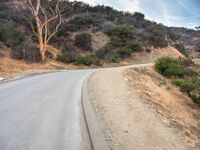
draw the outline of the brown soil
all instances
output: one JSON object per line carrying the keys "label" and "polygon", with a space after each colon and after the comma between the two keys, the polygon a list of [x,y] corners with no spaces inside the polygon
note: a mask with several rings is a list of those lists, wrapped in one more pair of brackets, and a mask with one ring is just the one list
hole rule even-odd
{"label": "brown soil", "polygon": [[111,149],[116,150],[135,150],[133,149],[142,150],[177,150],[179,149],[184,150],[195,149],[182,139],[182,133],[178,134],[176,129],[169,126],[163,121],[163,117],[154,109],[153,105],[146,100],[139,96],[129,84],[128,82],[128,78],[124,76],[125,68],[117,68],[115,69],[108,69],[95,73],[90,79],[88,84],[89,90],[89,95],[91,98],[92,104],[97,115],[99,122],[103,128],[107,139]]}
{"label": "brown soil", "polygon": [[181,132],[184,133],[185,140],[191,144],[196,145],[200,147],[199,142],[200,144],[200,110],[188,96],[180,91],[179,89],[172,85],[170,81],[162,76],[156,72],[152,66],[151,67],[133,68],[126,70],[125,75],[130,86],[132,91],[136,92],[143,98],[153,103],[154,108],[161,114],[163,120],[168,126],[172,126],[176,128]]}

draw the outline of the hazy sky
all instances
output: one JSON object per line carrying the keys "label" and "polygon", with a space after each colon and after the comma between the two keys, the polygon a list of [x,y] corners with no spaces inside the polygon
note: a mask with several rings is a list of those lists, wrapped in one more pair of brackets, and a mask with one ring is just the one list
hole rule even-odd
{"label": "hazy sky", "polygon": [[115,9],[133,12],[138,11],[144,13],[147,19],[156,21],[157,22],[162,23],[168,26],[180,26],[184,27],[193,28],[197,26],[200,26],[200,0],[80,0],[93,5],[102,4],[114,7]]}

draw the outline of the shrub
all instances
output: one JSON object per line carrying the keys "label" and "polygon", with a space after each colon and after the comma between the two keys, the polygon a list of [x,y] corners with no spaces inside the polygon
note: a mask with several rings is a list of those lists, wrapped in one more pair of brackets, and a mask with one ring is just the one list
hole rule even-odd
{"label": "shrub", "polygon": [[106,56],[108,52],[107,49],[103,48],[100,49],[95,52],[96,57],[100,59],[104,59]]}
{"label": "shrub", "polygon": [[136,12],[132,15],[138,20],[144,20],[145,16],[145,15],[139,12]]}
{"label": "shrub", "polygon": [[88,51],[92,49],[91,47],[92,41],[92,36],[90,34],[86,33],[81,33],[83,34],[77,34],[75,38],[75,45],[86,51]]}
{"label": "shrub", "polygon": [[161,47],[162,48],[168,46],[168,44],[166,40],[165,41],[165,37],[158,35],[160,34],[155,33],[151,33],[149,37],[151,37],[149,39],[151,44],[155,47]]}
{"label": "shrub", "polygon": [[15,46],[15,48],[12,48],[11,55],[12,58],[20,60],[24,60],[28,62],[36,62],[40,61],[40,54],[39,50],[36,45],[30,42],[25,42],[27,43],[24,43],[18,46]]}
{"label": "shrub", "polygon": [[115,24],[111,22],[104,22],[102,26],[102,30],[106,33],[107,33],[113,30],[115,26]]}
{"label": "shrub", "polygon": [[115,62],[119,62],[120,58],[120,53],[119,55],[118,51],[115,50],[115,46],[114,48],[113,45],[109,43],[110,44],[108,44],[102,48],[96,51],[95,54],[97,58],[107,60],[107,61],[115,63]]}
{"label": "shrub", "polygon": [[111,52],[114,48],[113,45],[109,43],[110,44],[107,44],[103,47],[95,52],[96,57],[100,59],[105,59],[108,54],[109,56],[110,50]]}
{"label": "shrub", "polygon": [[114,51],[110,51],[106,57],[106,60],[110,61],[108,62],[116,63],[120,61],[120,56],[118,52]]}
{"label": "shrub", "polygon": [[182,80],[175,80],[172,82],[174,85],[179,86],[181,90],[188,93],[188,94],[192,91],[196,89],[197,89],[198,86],[196,86],[198,85],[189,80],[185,80],[181,79]]}
{"label": "shrub", "polygon": [[103,65],[100,59],[96,57],[94,57],[93,62],[94,65],[101,66]]}
{"label": "shrub", "polygon": [[136,39],[131,41],[130,41],[127,46],[127,48],[131,49],[133,51],[140,51],[142,48],[141,43]]}
{"label": "shrub", "polygon": [[116,47],[122,47],[124,46],[133,39],[133,29],[130,25],[124,24],[120,25],[118,25],[111,30],[111,31],[107,33],[110,37],[111,35],[111,44]]}
{"label": "shrub", "polygon": [[15,23],[12,21],[1,21],[0,24],[0,41],[4,42],[7,46],[11,47],[19,45],[23,43],[24,41],[25,43],[26,38],[24,34],[25,33],[23,33],[18,29],[16,27]]}
{"label": "shrub", "polygon": [[127,45],[128,41],[129,40],[124,39],[126,38],[122,39],[120,37],[114,36],[111,38],[110,44],[111,44],[115,47],[123,47]]}
{"label": "shrub", "polygon": [[71,31],[76,31],[85,29],[94,27],[95,26],[100,27],[101,24],[106,21],[103,17],[103,16],[98,13],[93,13],[95,14],[91,13],[93,14],[89,14],[76,17],[75,18],[70,20],[67,24],[66,30]]}
{"label": "shrub", "polygon": [[71,63],[75,61],[76,54],[71,52],[64,52],[64,54],[57,57],[56,60],[60,61],[64,63]]}
{"label": "shrub", "polygon": [[160,47],[162,48],[167,46],[168,44],[168,43],[166,39],[167,33],[165,32],[167,32],[165,28],[161,25],[153,25],[147,28],[148,36],[148,40],[151,42],[149,43],[155,47]]}
{"label": "shrub", "polygon": [[198,42],[196,46],[196,51],[199,52],[200,52],[200,42]]}
{"label": "shrub", "polygon": [[172,83],[180,88],[182,91],[187,93],[194,101],[200,105],[200,84],[198,82],[194,82],[190,80],[174,80]]}
{"label": "shrub", "polygon": [[108,33],[110,36],[114,36],[119,38],[122,39],[128,39],[129,40],[133,38],[133,29],[130,25],[124,24],[120,25],[116,25],[118,26],[114,27],[112,31]]}
{"label": "shrub", "polygon": [[[200,87],[199,72],[195,70],[191,67],[194,67],[189,59],[181,58],[178,59],[170,57],[161,57],[156,61],[155,68],[162,74],[168,77],[173,76],[179,77],[179,79],[173,80],[172,83],[180,88],[181,90],[182,91],[188,94],[196,103],[200,104]],[[183,77],[185,78],[182,78]]]}
{"label": "shrub", "polygon": [[132,54],[133,50],[127,47],[125,47],[121,49],[120,48],[119,53],[122,58],[130,56]]}
{"label": "shrub", "polygon": [[180,39],[180,35],[179,35],[175,33],[171,30],[169,30],[169,37],[172,41],[176,41]]}
{"label": "shrub", "polygon": [[75,59],[75,63],[78,65],[82,64],[88,66],[92,65],[93,61],[92,57],[88,55],[86,56],[79,56]]}
{"label": "shrub", "polygon": [[159,71],[158,72],[165,76],[169,77],[173,76],[178,77],[176,76],[183,77],[185,72],[185,71],[183,67],[182,68],[181,63],[178,59],[166,56],[167,57],[162,57],[157,60],[155,64],[155,68]]}
{"label": "shrub", "polygon": [[78,31],[78,30],[91,27],[93,24],[94,26],[94,20],[89,16],[81,16],[79,17],[75,17],[74,19],[70,20],[67,28],[69,29],[67,30],[74,31]]}
{"label": "shrub", "polygon": [[186,51],[186,50],[182,44],[176,44],[174,45],[177,50],[182,54],[187,57],[188,57],[188,55]]}

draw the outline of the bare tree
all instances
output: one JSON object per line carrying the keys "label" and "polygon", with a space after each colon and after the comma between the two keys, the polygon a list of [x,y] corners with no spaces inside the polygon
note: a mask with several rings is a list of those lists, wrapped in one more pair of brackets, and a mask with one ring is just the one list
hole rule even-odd
{"label": "bare tree", "polygon": [[50,15],[49,12],[48,13],[43,5],[42,0],[37,0],[31,1],[33,0],[28,0],[29,7],[34,18],[35,23],[36,25],[36,29],[34,26],[32,22],[30,22],[31,26],[33,32],[36,36],[38,38],[41,61],[44,61],[45,59],[45,53],[47,49],[47,45],[52,37],[58,32],[58,28],[59,28],[62,22],[62,18],[60,8],[59,9],[60,0],[57,0],[55,7],[56,8],[49,8],[49,9],[51,13]]}

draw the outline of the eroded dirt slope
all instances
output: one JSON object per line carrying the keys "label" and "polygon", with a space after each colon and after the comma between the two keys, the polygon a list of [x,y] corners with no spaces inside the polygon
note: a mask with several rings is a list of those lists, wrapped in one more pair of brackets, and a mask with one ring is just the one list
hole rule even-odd
{"label": "eroded dirt slope", "polygon": [[177,133],[175,129],[168,126],[163,122],[161,117],[149,102],[139,96],[136,92],[132,91],[131,87],[127,83],[128,79],[123,76],[124,72],[124,69],[118,69],[108,69],[104,71],[100,71],[92,76],[89,81],[89,94],[91,97],[93,106],[96,112],[98,119],[100,123],[104,128],[105,134],[107,138],[110,145],[111,149],[116,150],[131,150],[135,149],[140,150],[175,150],[179,149],[183,150],[194,149],[186,143],[182,135]]}

